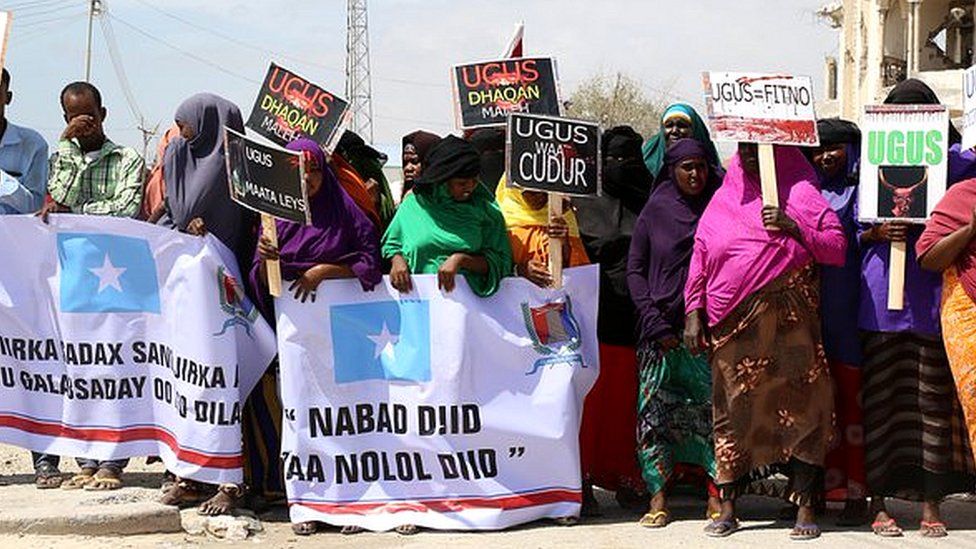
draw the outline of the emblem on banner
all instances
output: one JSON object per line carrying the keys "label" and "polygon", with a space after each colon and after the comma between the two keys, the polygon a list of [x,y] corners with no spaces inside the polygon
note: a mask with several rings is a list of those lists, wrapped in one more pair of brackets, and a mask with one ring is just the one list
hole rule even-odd
{"label": "emblem on banner", "polygon": [[581,331],[572,311],[572,302],[570,297],[566,296],[565,301],[552,302],[532,308],[525,301],[521,305],[526,328],[535,350],[544,357],[535,362],[532,369],[525,375],[533,375],[544,366],[554,364],[577,365],[584,368],[581,355],[576,352],[581,344]]}
{"label": "emblem on banner", "polygon": [[253,338],[251,328],[259,313],[255,306],[246,296],[243,289],[234,276],[228,273],[224,267],[220,266],[217,271],[217,277],[219,292],[219,306],[230,317],[224,323],[221,330],[213,335],[218,336],[224,335],[228,329],[237,326],[242,326],[249,337]]}

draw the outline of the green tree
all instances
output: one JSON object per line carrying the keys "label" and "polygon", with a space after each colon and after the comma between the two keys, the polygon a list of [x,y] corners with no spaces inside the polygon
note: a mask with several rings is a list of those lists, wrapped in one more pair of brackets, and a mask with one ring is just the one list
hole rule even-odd
{"label": "green tree", "polygon": [[566,106],[567,116],[580,119],[598,122],[604,129],[619,125],[629,125],[646,138],[653,136],[659,129],[661,116],[668,103],[667,92],[654,91],[652,94],[646,93],[644,84],[639,80],[619,72],[612,74],[600,72],[582,81],[572,92]]}

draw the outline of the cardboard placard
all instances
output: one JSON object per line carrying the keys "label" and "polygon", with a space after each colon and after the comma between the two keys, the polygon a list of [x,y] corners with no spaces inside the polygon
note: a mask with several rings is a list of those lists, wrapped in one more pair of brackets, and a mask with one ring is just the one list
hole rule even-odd
{"label": "cardboard placard", "polygon": [[581,196],[597,195],[600,191],[601,171],[601,132],[597,123],[554,117],[511,113],[508,119],[506,135],[506,178],[509,185],[525,189]]}
{"label": "cardboard placard", "polygon": [[961,146],[963,150],[973,149],[976,145],[976,65],[963,72],[963,96],[962,139]]}
{"label": "cardboard placard", "polygon": [[452,71],[452,85],[457,126],[461,129],[505,125],[508,113],[526,113],[555,116],[561,115],[561,108],[555,60],[551,58],[521,58],[487,61],[455,66]]}
{"label": "cardboard placard", "polygon": [[765,144],[817,146],[819,142],[814,105],[815,99],[810,77],[775,74],[724,72],[704,72],[702,76],[710,129],[713,139],[721,141],[750,142]]}
{"label": "cardboard placard", "polygon": [[287,69],[271,63],[246,125],[260,135],[282,146],[300,137],[307,137],[317,142],[328,151],[333,150],[349,121],[351,114],[347,101]]}
{"label": "cardboard placard", "polygon": [[13,13],[8,11],[0,11],[0,70],[5,66],[5,58],[13,16]]}
{"label": "cardboard placard", "polygon": [[947,183],[948,132],[949,118],[948,109],[942,105],[880,105],[866,107],[862,120],[861,166],[859,192],[859,221],[868,222],[900,221],[911,223],[924,223],[946,191]]}
{"label": "cardboard placard", "polygon": [[302,224],[311,224],[311,217],[307,206],[308,200],[304,179],[304,162],[301,153],[263,145],[254,141],[242,134],[225,127],[225,153],[231,198],[243,206],[258,212],[280,219]]}

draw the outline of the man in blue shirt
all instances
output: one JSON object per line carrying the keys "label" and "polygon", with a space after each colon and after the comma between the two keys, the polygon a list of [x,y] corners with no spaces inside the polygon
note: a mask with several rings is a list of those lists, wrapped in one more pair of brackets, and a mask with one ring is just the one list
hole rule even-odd
{"label": "man in blue shirt", "polygon": [[12,124],[5,117],[6,106],[10,104],[13,94],[9,91],[10,74],[4,67],[0,81],[0,159],[0,214],[24,214],[33,213],[41,209],[46,191],[48,176],[48,147],[45,141],[36,131]]}

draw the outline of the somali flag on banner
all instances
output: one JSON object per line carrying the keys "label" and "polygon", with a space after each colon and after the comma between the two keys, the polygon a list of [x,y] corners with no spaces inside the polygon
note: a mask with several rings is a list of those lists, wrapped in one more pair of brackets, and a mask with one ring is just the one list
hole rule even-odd
{"label": "somali flag on banner", "polygon": [[212,236],[196,237],[134,220],[97,216],[53,215],[48,225],[31,216],[0,216],[0,257],[14,258],[0,272],[0,441],[40,452],[103,459],[158,455],[176,475],[209,483],[242,482],[241,422],[243,403],[276,354],[275,335],[245,293],[233,254]]}

